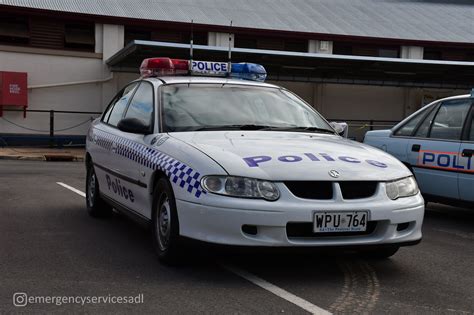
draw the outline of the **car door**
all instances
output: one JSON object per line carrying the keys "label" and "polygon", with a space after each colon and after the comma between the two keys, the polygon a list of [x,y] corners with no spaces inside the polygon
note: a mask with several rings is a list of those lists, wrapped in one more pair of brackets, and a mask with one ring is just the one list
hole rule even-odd
{"label": "car door", "polygon": [[116,155],[113,162],[114,170],[119,176],[117,181],[123,188],[122,197],[122,201],[127,207],[143,217],[150,218],[150,211],[151,207],[147,184],[147,174],[144,167],[147,160],[148,148],[145,140],[150,137],[154,130],[154,94],[153,85],[147,81],[142,81],[139,85],[131,99],[124,114],[123,118],[132,118],[140,120],[143,124],[149,126],[149,131],[148,135],[135,133],[125,132],[118,130],[119,136],[115,150]]}
{"label": "car door", "polygon": [[474,159],[473,155],[474,151],[474,106],[473,106],[466,122],[465,127],[464,137],[461,143],[460,150],[459,154],[463,160],[463,163],[466,167],[464,171],[459,173],[459,190],[460,198],[465,201],[474,202]]}
{"label": "car door", "polygon": [[426,116],[424,120],[418,127],[408,146],[408,152],[410,163],[422,193],[429,197],[429,195],[440,197],[455,199],[459,199],[458,178],[459,171],[465,167],[460,160],[459,151],[464,122],[471,107],[471,99],[467,98],[460,98],[443,101],[431,112]]}
{"label": "car door", "polygon": [[103,154],[100,159],[93,158],[96,173],[99,183],[101,193],[113,200],[120,202],[123,198],[121,195],[122,188],[115,179],[120,175],[117,170],[120,163],[118,160],[120,158],[117,153],[117,148],[118,144],[123,137],[121,132],[117,129],[117,125],[125,113],[128,104],[139,83],[133,82],[119,92],[109,106],[102,118],[102,122],[94,134],[96,144],[102,148]]}

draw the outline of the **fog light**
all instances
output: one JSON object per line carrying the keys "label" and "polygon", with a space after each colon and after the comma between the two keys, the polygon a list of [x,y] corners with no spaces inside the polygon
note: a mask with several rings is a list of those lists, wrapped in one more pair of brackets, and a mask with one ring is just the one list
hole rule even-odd
{"label": "fog light", "polygon": [[257,227],[258,226],[252,225],[243,225],[242,227],[242,231],[246,234],[253,235],[257,235],[258,232]]}

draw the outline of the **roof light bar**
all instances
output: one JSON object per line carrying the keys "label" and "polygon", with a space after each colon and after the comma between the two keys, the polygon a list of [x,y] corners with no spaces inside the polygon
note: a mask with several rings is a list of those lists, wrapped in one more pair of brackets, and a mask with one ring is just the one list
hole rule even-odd
{"label": "roof light bar", "polygon": [[226,62],[219,62],[199,61],[193,60],[191,61],[179,59],[173,59],[165,57],[158,58],[150,58],[143,60],[140,69],[141,77],[180,75],[193,75],[230,77],[263,82],[266,79],[267,73],[265,69],[262,65],[251,63],[232,63],[229,70],[229,64]]}
{"label": "roof light bar", "polygon": [[143,61],[140,67],[140,72],[142,77],[160,76],[173,75],[177,75],[188,74],[189,70],[189,61],[185,60],[166,58],[168,57],[162,57],[158,58],[150,58],[143,60]]}
{"label": "roof light bar", "polygon": [[232,66],[230,74],[231,77],[255,81],[259,81],[264,82],[267,76],[267,73],[265,69],[262,65],[251,63],[232,63]]}

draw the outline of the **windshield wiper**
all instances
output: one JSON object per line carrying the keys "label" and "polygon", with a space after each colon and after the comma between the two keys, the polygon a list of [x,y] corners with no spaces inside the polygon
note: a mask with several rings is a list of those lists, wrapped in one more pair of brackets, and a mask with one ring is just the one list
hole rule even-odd
{"label": "windshield wiper", "polygon": [[313,127],[304,127],[292,126],[290,127],[271,127],[263,129],[266,130],[287,131],[303,131],[318,132],[322,133],[335,134],[335,131],[333,130],[323,128]]}
{"label": "windshield wiper", "polygon": [[265,129],[270,127],[266,125],[245,124],[239,124],[241,125],[235,124],[237,125],[225,125],[207,126],[194,129],[191,130],[194,131],[200,131],[219,130],[260,130]]}

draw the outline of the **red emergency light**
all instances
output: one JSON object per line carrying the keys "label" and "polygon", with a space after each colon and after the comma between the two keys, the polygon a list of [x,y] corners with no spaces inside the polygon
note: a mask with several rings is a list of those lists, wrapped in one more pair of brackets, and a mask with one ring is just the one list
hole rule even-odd
{"label": "red emergency light", "polygon": [[0,71],[0,117],[4,116],[3,115],[3,106],[10,106],[23,107],[24,113],[24,117],[26,117],[26,109],[28,105],[27,77],[27,73],[15,72],[10,72]]}
{"label": "red emergency light", "polygon": [[173,59],[165,57],[160,57],[158,58],[152,58],[144,59],[140,67],[140,72],[142,77],[158,76],[169,75],[181,75],[189,73],[189,60]]}

